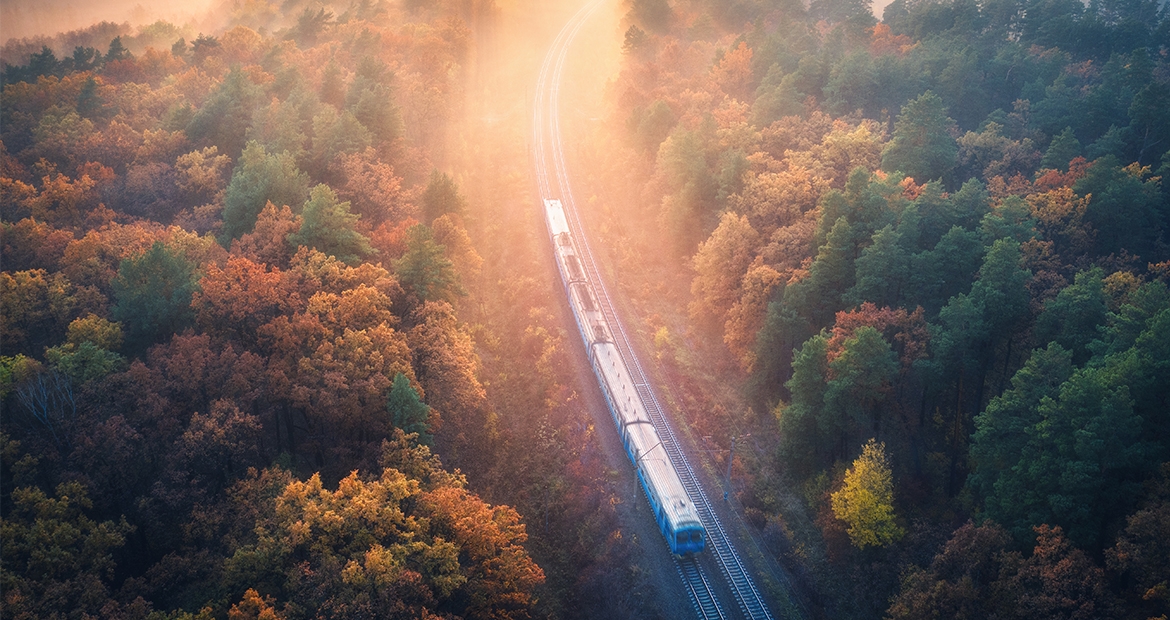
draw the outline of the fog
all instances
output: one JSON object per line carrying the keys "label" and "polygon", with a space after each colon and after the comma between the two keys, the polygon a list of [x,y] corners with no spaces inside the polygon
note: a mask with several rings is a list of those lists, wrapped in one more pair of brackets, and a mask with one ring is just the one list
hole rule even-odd
{"label": "fog", "polygon": [[107,21],[134,27],[148,24],[161,20],[181,25],[201,20],[212,6],[212,0],[192,0],[180,3],[164,2],[145,3],[135,0],[117,0],[97,2],[86,2],[82,0],[6,0],[0,7],[0,42],[7,42],[11,39],[29,38],[39,36],[51,36],[57,33],[84,28],[102,21]]}

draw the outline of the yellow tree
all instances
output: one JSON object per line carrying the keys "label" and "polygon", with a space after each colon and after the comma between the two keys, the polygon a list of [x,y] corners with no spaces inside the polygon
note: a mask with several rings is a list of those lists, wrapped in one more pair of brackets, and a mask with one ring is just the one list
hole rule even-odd
{"label": "yellow tree", "polygon": [[904,535],[904,530],[894,521],[892,475],[885,451],[885,445],[870,439],[863,447],[861,455],[854,461],[853,466],[846,471],[842,488],[831,494],[831,507],[836,517],[848,524],[847,532],[853,544],[859,548],[870,546],[885,546],[899,539]]}
{"label": "yellow tree", "polygon": [[701,244],[693,259],[693,267],[696,273],[691,288],[694,299],[690,307],[691,316],[697,319],[724,321],[728,312],[739,296],[739,284],[752,263],[759,240],[759,235],[746,217],[727,212],[723,214],[720,224],[708,239]]}

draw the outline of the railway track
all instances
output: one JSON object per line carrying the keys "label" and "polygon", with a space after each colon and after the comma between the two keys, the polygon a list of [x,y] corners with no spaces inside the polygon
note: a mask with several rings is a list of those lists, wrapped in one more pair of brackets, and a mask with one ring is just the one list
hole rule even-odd
{"label": "railway track", "polygon": [[[688,494],[696,507],[707,534],[708,553],[712,553],[743,617],[755,620],[771,620],[772,616],[743,562],[735,549],[688,460],[682,451],[668,419],[644,371],[602,279],[574,201],[564,155],[559,116],[559,90],[568,51],[571,43],[591,15],[604,4],[605,0],[593,0],[583,6],[563,27],[547,53],[539,75],[534,104],[534,161],[541,199],[560,199],[577,244],[582,265],[594,287],[602,311],[613,332],[613,339],[629,370],[637,391]],[[676,558],[675,562],[699,617],[707,619],[726,619],[726,610],[697,558]]]}

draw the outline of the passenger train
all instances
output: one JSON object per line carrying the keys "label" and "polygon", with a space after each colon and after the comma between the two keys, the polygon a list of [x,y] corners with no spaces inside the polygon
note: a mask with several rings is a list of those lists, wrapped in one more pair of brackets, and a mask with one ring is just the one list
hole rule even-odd
{"label": "passenger train", "polygon": [[613,341],[611,327],[603,313],[588,275],[581,261],[560,200],[544,200],[546,223],[552,239],[559,271],[569,297],[571,307],[593,369],[599,381],[628,456],[634,464],[639,480],[653,510],[657,522],[673,553],[684,555],[700,552],[705,546],[705,533],[695,507],[688,496],[652,422],[621,355]]}

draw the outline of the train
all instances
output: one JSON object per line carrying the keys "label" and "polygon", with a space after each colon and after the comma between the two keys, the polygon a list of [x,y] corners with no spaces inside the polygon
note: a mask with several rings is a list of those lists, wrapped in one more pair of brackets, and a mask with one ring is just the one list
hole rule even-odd
{"label": "train", "polygon": [[552,241],[558,269],[582,340],[627,454],[634,466],[641,486],[653,511],[659,528],[673,553],[683,557],[703,551],[706,543],[706,534],[695,506],[688,495],[651,419],[626,364],[613,338],[613,329],[605,315],[571,232],[560,200],[544,199],[546,225]]}

